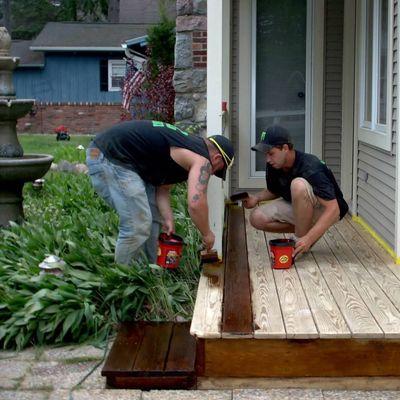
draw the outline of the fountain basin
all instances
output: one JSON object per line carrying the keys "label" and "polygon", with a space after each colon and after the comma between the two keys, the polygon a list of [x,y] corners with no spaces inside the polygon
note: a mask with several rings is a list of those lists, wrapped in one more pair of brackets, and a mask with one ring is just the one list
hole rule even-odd
{"label": "fountain basin", "polygon": [[54,158],[50,155],[38,154],[29,154],[22,157],[8,158],[0,157],[0,183],[9,182],[24,182],[33,181],[43,176],[48,170]]}
{"label": "fountain basin", "polygon": [[0,99],[0,121],[7,121],[11,120],[14,121],[17,119],[22,117],[28,113],[31,109],[35,102],[35,100],[31,99]]}

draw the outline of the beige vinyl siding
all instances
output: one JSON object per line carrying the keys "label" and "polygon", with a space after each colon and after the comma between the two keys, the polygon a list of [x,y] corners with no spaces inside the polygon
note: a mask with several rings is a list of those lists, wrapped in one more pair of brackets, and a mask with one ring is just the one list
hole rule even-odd
{"label": "beige vinyl siding", "polygon": [[395,233],[395,170],[396,154],[395,135],[397,127],[396,113],[397,103],[397,88],[396,84],[397,74],[397,1],[395,1],[394,11],[393,40],[393,68],[392,115],[392,152],[383,151],[359,141],[358,156],[357,201],[357,212],[390,246],[394,247]]}
{"label": "beige vinyl siding", "polygon": [[239,0],[233,0],[232,3],[231,15],[232,21],[232,37],[231,42],[232,46],[231,53],[231,106],[231,138],[236,149],[235,162],[231,171],[231,189],[232,193],[238,190],[238,169],[240,164],[240,160],[238,156],[239,141],[238,120],[238,102],[239,90],[238,85],[239,63]]}
{"label": "beige vinyl siding", "polygon": [[323,141],[323,158],[327,165],[333,172],[340,186],[341,150],[342,116],[342,74],[343,52],[343,24],[344,0],[327,0],[325,10],[325,65],[324,88],[325,96],[324,100]]}

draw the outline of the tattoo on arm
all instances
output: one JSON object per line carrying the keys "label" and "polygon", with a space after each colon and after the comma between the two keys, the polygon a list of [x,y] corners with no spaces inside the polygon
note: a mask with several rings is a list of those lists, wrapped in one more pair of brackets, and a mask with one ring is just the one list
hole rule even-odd
{"label": "tattoo on arm", "polygon": [[206,195],[207,191],[207,188],[210,175],[211,175],[212,169],[211,165],[209,161],[207,161],[201,166],[200,171],[200,173],[198,178],[198,182],[196,184],[196,193],[195,193],[192,198],[194,202],[199,201],[202,196],[202,195]]}

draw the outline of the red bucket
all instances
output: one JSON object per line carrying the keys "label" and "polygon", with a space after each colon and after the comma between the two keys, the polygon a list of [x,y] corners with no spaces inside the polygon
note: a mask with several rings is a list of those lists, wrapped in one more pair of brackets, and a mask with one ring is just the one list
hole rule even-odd
{"label": "red bucket", "polygon": [[158,241],[159,245],[158,250],[157,264],[164,268],[170,269],[174,269],[178,267],[180,259],[182,255],[184,243],[183,239],[179,236],[174,234],[169,235],[165,233],[160,233]]}
{"label": "red bucket", "polygon": [[293,253],[295,245],[295,241],[292,239],[274,239],[269,241],[270,249],[273,255],[273,269],[285,269],[290,268],[293,264]]}

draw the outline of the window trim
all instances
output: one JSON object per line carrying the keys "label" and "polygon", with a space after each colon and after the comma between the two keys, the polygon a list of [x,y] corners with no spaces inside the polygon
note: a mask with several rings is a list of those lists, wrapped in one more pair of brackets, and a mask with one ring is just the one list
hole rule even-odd
{"label": "window trim", "polygon": [[371,114],[371,121],[364,121],[365,105],[365,76],[366,70],[365,66],[366,34],[366,2],[361,2],[361,16],[359,48],[359,80],[360,86],[359,90],[360,96],[359,106],[358,137],[359,140],[366,143],[384,150],[391,151],[392,147],[392,120],[391,116],[392,112],[392,76],[393,38],[393,0],[388,0],[388,17],[387,70],[386,117],[386,125],[378,123],[378,109],[379,103],[378,88],[379,58],[377,57],[379,50],[379,30],[378,32],[381,4],[381,0],[374,0],[373,21],[372,67]]}
{"label": "window trim", "polygon": [[126,61],[122,59],[109,59],[108,62],[108,91],[113,92],[117,91],[121,91],[121,88],[112,86],[112,67],[115,65],[120,65],[125,67],[126,69]]}

